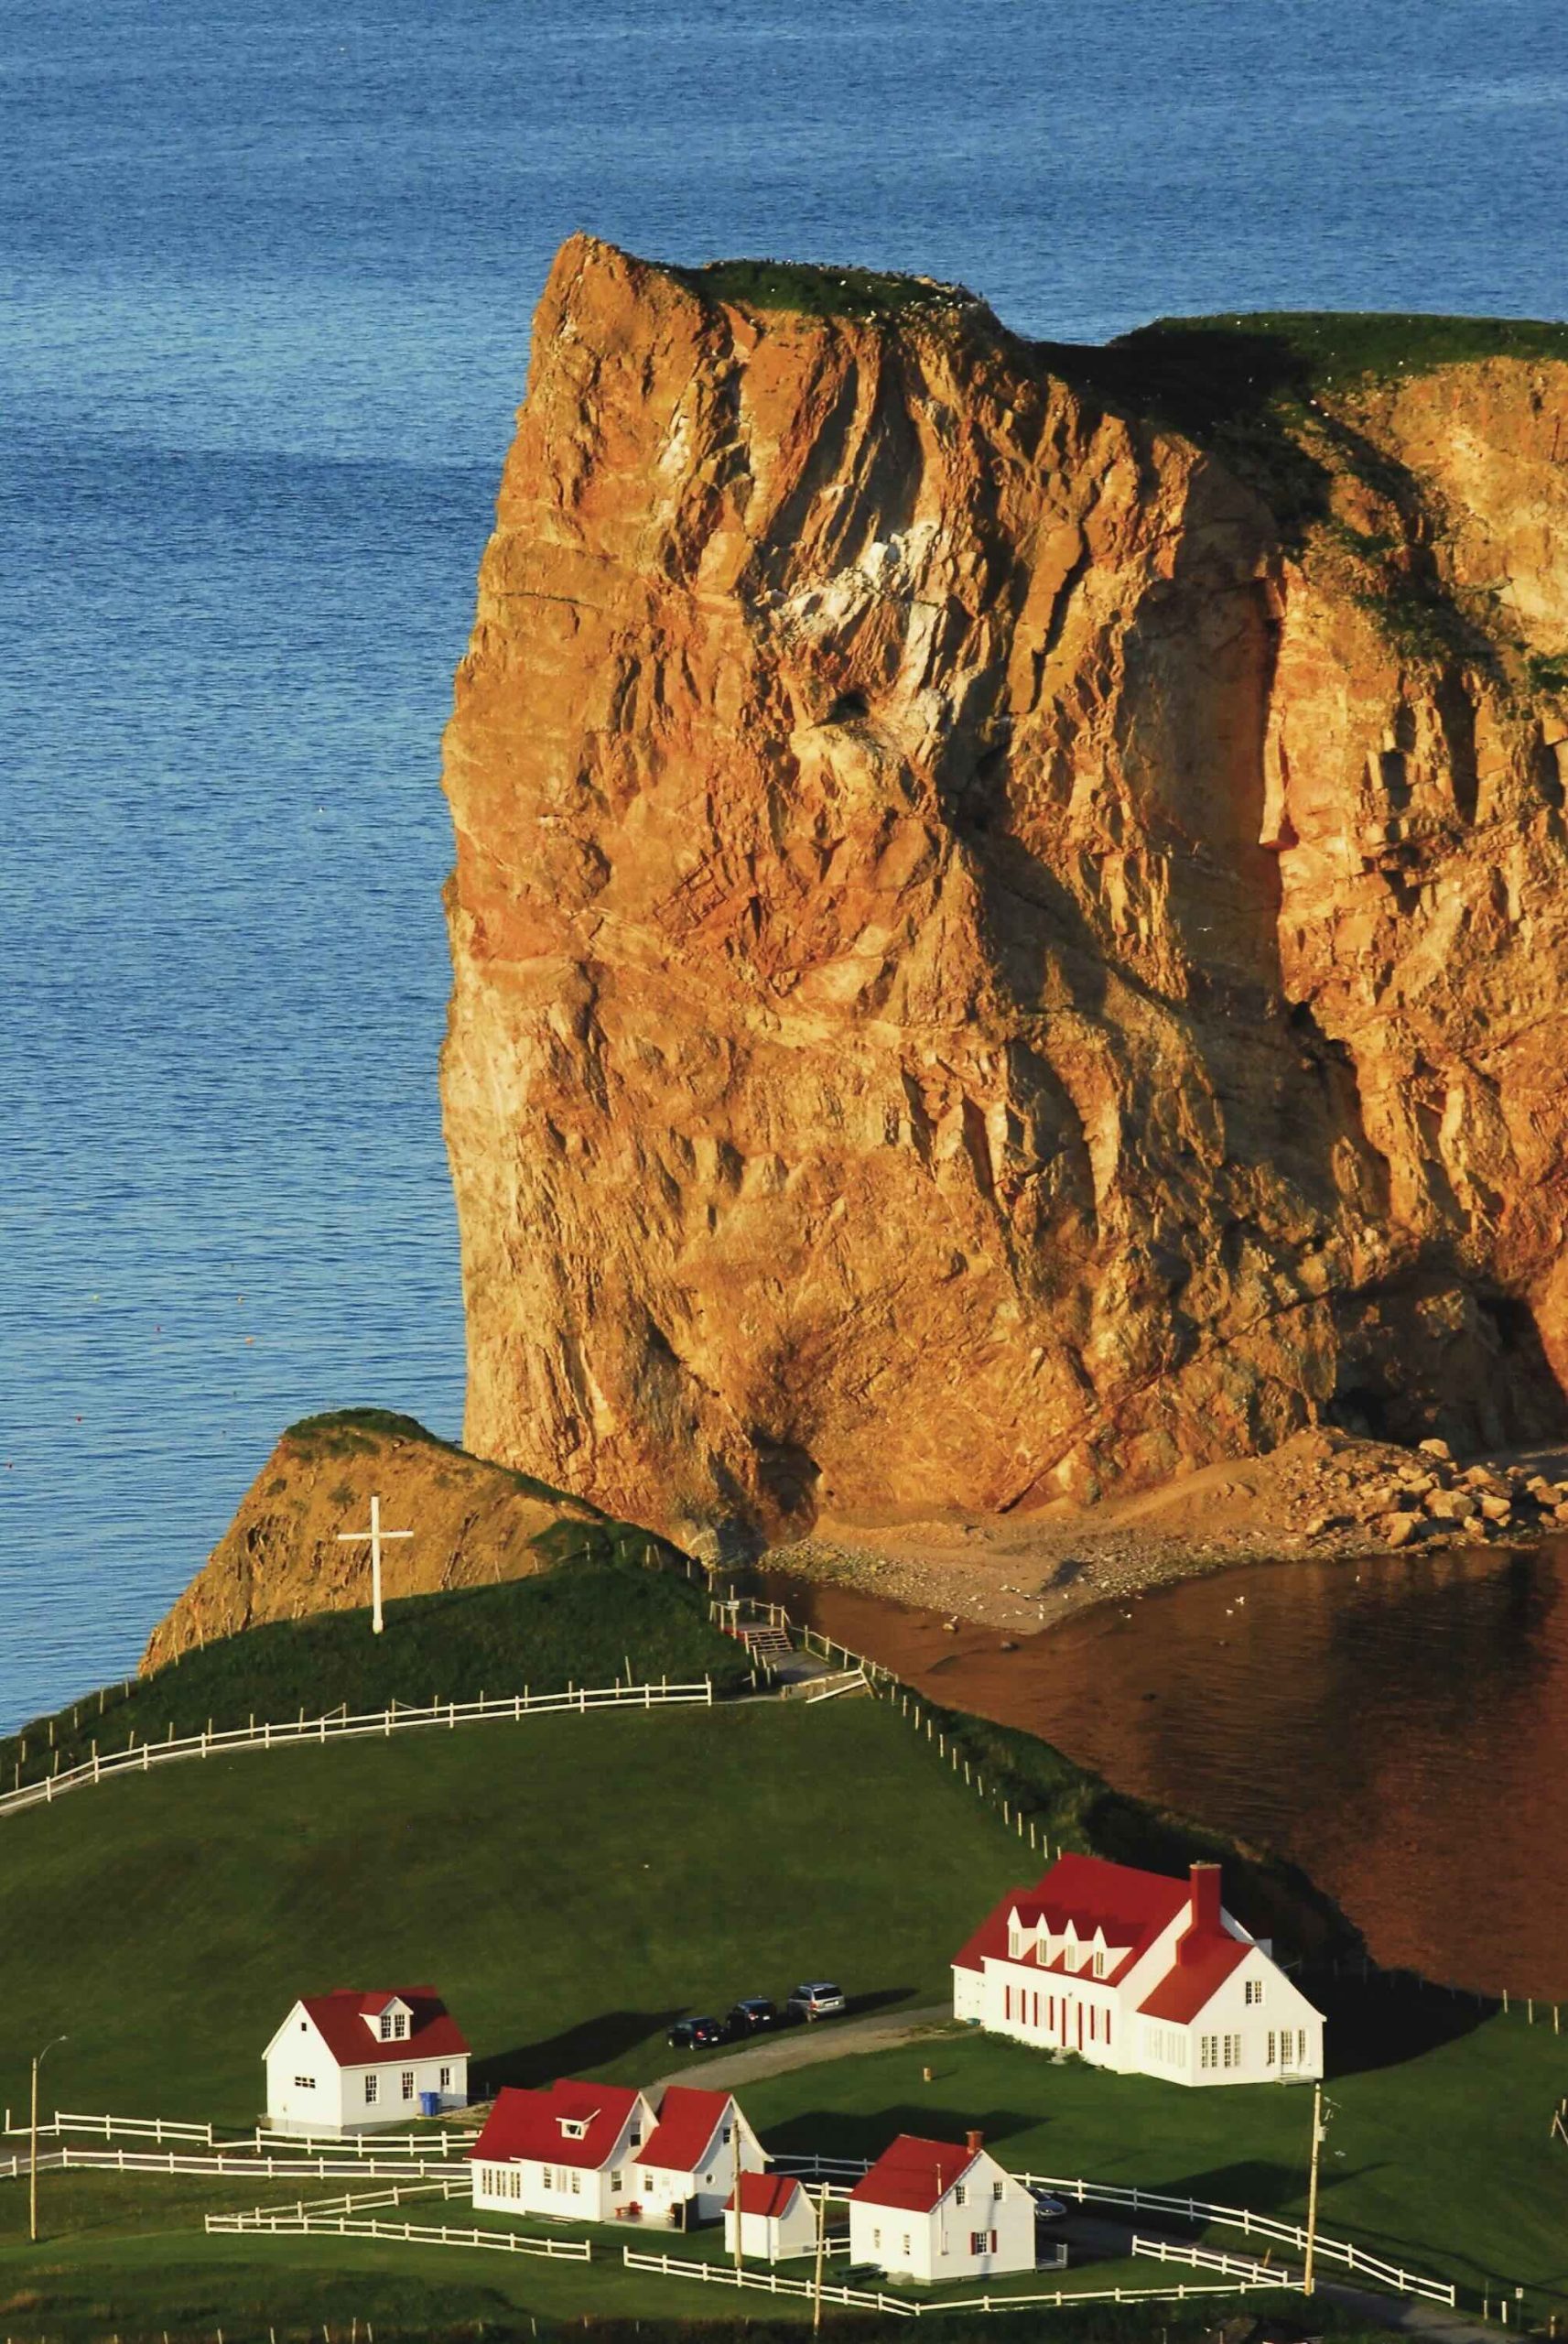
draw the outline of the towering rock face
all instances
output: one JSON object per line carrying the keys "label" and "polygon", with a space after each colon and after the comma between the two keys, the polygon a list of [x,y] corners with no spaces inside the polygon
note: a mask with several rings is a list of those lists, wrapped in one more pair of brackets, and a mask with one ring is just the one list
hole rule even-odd
{"label": "towering rock face", "polygon": [[[1568,364],[1505,356],[1345,381],[1290,373],[1175,429],[1138,381],[1139,356],[1024,346],[966,296],[911,284],[774,280],[722,269],[682,277],[579,238],[551,275],[446,751],[459,856],[449,904],[456,984],[442,1080],[462,1233],[470,1348],[469,1446],[674,1532],[798,1528],[819,1508],[1027,1504],[1099,1492],[1274,1441],[1323,1415],[1389,1434],[1497,1444],[1560,1427],[1568,1368],[1564,1062],[1568,850]],[[1199,339],[1148,345],[1170,407],[1192,406]]]}

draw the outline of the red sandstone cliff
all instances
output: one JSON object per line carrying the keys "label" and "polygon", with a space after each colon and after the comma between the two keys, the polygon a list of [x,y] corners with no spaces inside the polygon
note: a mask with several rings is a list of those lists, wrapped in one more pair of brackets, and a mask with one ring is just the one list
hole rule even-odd
{"label": "red sandstone cliff", "polygon": [[910,287],[818,316],[761,303],[741,276],[686,278],[576,238],[551,274],[446,749],[458,862],[449,900],[455,985],[442,1084],[462,1235],[470,1351],[468,1446],[682,1536],[703,1525],[798,1526],[817,1506],[1007,1505],[1162,1478],[1184,1463],[1268,1446],[1325,1414],[1392,1434],[1498,1444],[1559,1427],[1568,1372],[1564,1052],[1568,591],[1568,364],[1515,356],[1248,390],[1180,430],[1139,384],[1137,344],[1119,356],[1022,345],[967,297]]}

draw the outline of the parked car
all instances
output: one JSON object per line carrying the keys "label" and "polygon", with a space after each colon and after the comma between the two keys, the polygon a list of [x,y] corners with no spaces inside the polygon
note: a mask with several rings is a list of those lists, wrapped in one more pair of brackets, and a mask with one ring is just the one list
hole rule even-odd
{"label": "parked car", "polygon": [[671,2047],[693,2049],[721,2044],[725,2038],[725,2028],[718,2019],[710,2015],[698,2015],[679,2020],[669,2028],[666,2039]]}
{"label": "parked car", "polygon": [[1068,2209],[1063,2201],[1045,2191],[1033,2191],[1036,2220],[1054,2221],[1065,2219]]}
{"label": "parked car", "polygon": [[773,2001],[760,1997],[748,1997],[738,2001],[728,2013],[727,2027],[731,2038],[742,2038],[777,2026],[779,2014],[776,2004]]}
{"label": "parked car", "polygon": [[818,1980],[797,1985],[788,1997],[787,2007],[792,2013],[808,2021],[843,2013],[847,2006],[845,1996],[838,1984]]}

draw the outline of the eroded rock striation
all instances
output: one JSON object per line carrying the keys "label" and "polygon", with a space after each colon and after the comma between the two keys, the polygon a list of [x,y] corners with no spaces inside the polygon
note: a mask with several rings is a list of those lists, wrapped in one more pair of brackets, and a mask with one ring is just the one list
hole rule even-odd
{"label": "eroded rock striation", "polygon": [[1104,352],[1024,344],[955,288],[740,266],[676,273],[579,237],[551,274],[446,749],[458,857],[449,901],[455,985],[442,1087],[462,1236],[470,1353],[467,1445],[671,1531],[782,1535],[826,1508],[1027,1506],[1150,1482],[1324,1421],[1468,1449],[1554,1434],[1568,1384],[1567,1112],[1568,334],[1330,320],[1150,330]]}

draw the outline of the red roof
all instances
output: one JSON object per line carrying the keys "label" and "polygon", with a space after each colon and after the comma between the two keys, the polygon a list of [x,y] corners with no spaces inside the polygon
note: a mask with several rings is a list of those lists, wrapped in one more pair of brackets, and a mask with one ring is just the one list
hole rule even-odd
{"label": "red roof", "polygon": [[666,2089],[659,2108],[657,2123],[647,2143],[639,2151],[638,2163],[650,2167],[691,2174],[698,2169],[730,2104],[730,2094],[672,2084]]}
{"label": "red roof", "polygon": [[[1071,1919],[1081,1943],[1100,1930],[1108,1946],[1126,1948],[1123,1959],[1107,1972],[1104,1982],[1114,1982],[1134,1964],[1165,1928],[1190,1908],[1191,1883],[1091,1857],[1069,1854],[1060,1857],[1033,1890],[1017,1890],[1002,1900],[957,1956],[954,1966],[980,1971],[987,1957],[1010,1959],[1010,1924],[1014,1910],[1026,1929],[1045,1918],[1054,1935],[1062,1934]],[[1069,1975],[1064,1959],[1042,1966]]]}
{"label": "red roof", "polygon": [[1189,1932],[1181,1942],[1178,1959],[1141,2005],[1141,2013],[1173,2024],[1187,2024],[1201,2012],[1217,1991],[1253,1949],[1250,1944],[1224,1933]]}
{"label": "red roof", "polygon": [[[780,2174],[745,2171],[741,2177],[740,2197],[743,2215],[777,2219],[784,2214],[801,2186],[796,2178]],[[725,2211],[733,2211],[735,2200],[732,2193],[726,2202]]]}
{"label": "red roof", "polygon": [[933,2210],[949,2188],[968,2172],[979,2153],[962,2145],[904,2134],[898,2136],[849,2193],[850,2201],[926,2212]]}
{"label": "red roof", "polygon": [[535,2162],[599,2171],[609,2163],[629,2119],[643,2096],[631,2087],[559,2080],[547,2090],[503,2088],[470,2155],[476,2160]]}
{"label": "red roof", "polygon": [[[313,2023],[339,2067],[402,2063],[413,2058],[466,2056],[470,2046],[431,1986],[418,1986],[367,1991],[341,1988],[325,1995],[302,1998],[300,2006]],[[382,2040],[365,2020],[377,2019],[393,2000],[400,2000],[410,2007],[409,2032],[404,2038]]]}

